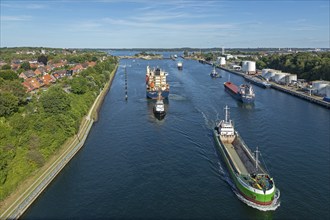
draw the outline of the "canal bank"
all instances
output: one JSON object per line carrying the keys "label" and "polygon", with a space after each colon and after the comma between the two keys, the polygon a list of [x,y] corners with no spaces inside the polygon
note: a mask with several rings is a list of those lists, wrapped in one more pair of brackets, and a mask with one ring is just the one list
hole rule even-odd
{"label": "canal bank", "polygon": [[0,213],[1,213],[0,219],[18,219],[38,197],[43,191],[69,162],[81,148],[84,144],[87,137],[93,124],[98,118],[98,112],[103,101],[111,86],[114,77],[118,67],[118,63],[111,73],[109,82],[107,82],[103,89],[96,98],[89,112],[83,119],[78,132],[75,136],[68,139],[58,152],[58,153],[51,158],[48,163],[36,172],[34,176],[21,183],[16,191],[1,203]]}

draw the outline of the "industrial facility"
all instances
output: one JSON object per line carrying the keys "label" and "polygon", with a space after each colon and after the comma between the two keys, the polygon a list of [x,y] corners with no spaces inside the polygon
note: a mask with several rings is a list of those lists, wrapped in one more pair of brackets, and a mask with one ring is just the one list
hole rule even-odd
{"label": "industrial facility", "polygon": [[293,84],[297,82],[297,76],[296,74],[292,74],[279,71],[280,70],[268,69],[263,69],[262,72],[262,77],[269,81],[273,81],[279,84],[284,84],[288,85],[289,84]]}

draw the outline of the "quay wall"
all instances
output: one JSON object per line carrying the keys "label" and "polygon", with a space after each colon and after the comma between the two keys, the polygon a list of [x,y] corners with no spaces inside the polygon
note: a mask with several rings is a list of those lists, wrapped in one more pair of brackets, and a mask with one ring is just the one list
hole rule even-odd
{"label": "quay wall", "polygon": [[[303,93],[288,89],[283,86],[279,85],[275,83],[271,82],[271,88],[273,88],[279,91],[285,92],[286,93],[297,97],[313,103],[317,104],[326,108],[330,108],[330,103],[327,102],[316,98]],[[218,67],[218,68],[243,77],[246,74],[232,70],[222,67]]]}

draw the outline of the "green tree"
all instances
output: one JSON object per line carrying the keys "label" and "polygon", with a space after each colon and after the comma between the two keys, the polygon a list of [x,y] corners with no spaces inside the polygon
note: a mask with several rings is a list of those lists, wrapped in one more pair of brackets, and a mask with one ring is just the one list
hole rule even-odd
{"label": "green tree", "polygon": [[18,75],[12,70],[8,69],[10,70],[0,70],[0,77],[6,80],[11,80],[18,79]]}
{"label": "green tree", "polygon": [[38,57],[37,61],[40,63],[42,63],[46,66],[48,61],[47,57],[44,55],[42,55]]}
{"label": "green tree", "polygon": [[69,110],[71,106],[70,104],[70,100],[67,93],[63,91],[62,87],[56,86],[52,86],[47,92],[43,93],[41,97],[40,96],[40,101],[42,105],[44,110],[46,113],[57,114],[65,113]]}
{"label": "green tree", "polygon": [[0,92],[0,117],[3,116],[7,116],[12,114],[18,110],[18,98],[13,95],[13,94],[6,92]]}
{"label": "green tree", "polygon": [[24,62],[22,63],[20,68],[25,70],[26,71],[31,69],[30,66],[29,62]]}
{"label": "green tree", "polygon": [[88,82],[86,78],[82,77],[74,77],[71,82],[71,91],[76,94],[84,94],[88,89],[87,84],[88,86]]}
{"label": "green tree", "polygon": [[2,70],[10,70],[11,68],[12,67],[8,64],[6,64],[2,66]]}

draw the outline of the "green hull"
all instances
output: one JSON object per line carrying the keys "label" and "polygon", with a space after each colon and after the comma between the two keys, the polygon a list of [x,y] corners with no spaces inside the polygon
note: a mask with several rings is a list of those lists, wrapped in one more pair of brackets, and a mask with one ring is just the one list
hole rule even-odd
{"label": "green hull", "polygon": [[214,138],[228,169],[231,176],[234,181],[236,188],[238,189],[240,194],[246,199],[256,204],[265,206],[269,205],[273,202],[275,194],[275,184],[273,187],[271,191],[273,192],[267,192],[265,193],[260,190],[256,190],[248,186],[238,179],[243,176],[239,175],[241,174],[238,174],[237,170],[234,165],[234,164],[231,160],[227,155],[224,148],[223,144],[221,142],[218,137],[217,131],[214,131]]}

